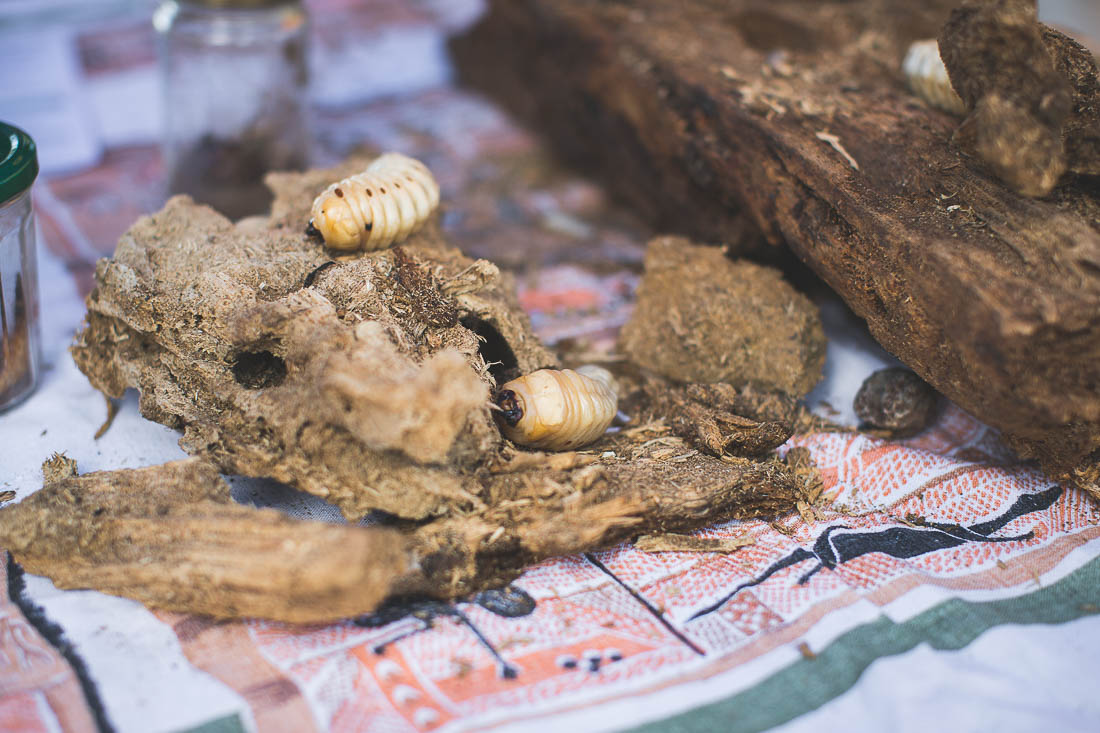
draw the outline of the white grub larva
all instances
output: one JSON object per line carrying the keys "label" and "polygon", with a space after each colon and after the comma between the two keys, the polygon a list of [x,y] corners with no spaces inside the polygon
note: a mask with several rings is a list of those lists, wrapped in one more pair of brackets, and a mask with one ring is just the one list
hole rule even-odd
{"label": "white grub larva", "polygon": [[939,52],[938,42],[933,39],[914,42],[910,47],[903,61],[902,69],[914,94],[933,106],[952,114],[961,115],[966,113],[966,105],[952,87],[948,74]]}
{"label": "white grub larva", "polygon": [[332,184],[313,201],[309,232],[319,233],[329,248],[340,250],[378,250],[402,241],[425,222],[439,202],[439,187],[431,173],[423,163],[399,153],[386,153],[376,159],[361,173]]}
{"label": "white grub larva", "polygon": [[617,388],[611,373],[599,366],[585,366],[575,370],[560,370],[542,369],[504,384],[497,393],[498,419],[503,433],[515,443],[534,448],[558,451],[575,449],[594,442],[604,434],[617,413]]}

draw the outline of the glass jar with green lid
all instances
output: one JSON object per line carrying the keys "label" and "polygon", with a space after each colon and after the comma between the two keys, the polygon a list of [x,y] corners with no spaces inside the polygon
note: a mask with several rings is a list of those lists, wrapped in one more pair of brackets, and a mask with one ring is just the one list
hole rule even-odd
{"label": "glass jar with green lid", "polygon": [[189,193],[195,200],[209,204],[232,219],[267,212],[271,197],[262,180],[268,171],[302,169],[308,161],[307,90],[307,16],[299,0],[163,0],[153,15],[153,24],[158,33],[164,97],[165,125],[164,152],[170,193]]}
{"label": "glass jar with green lid", "polygon": [[38,173],[37,153],[33,139],[19,128],[0,122],[0,410],[8,408],[29,395],[36,385],[40,364],[35,229],[30,189]]}

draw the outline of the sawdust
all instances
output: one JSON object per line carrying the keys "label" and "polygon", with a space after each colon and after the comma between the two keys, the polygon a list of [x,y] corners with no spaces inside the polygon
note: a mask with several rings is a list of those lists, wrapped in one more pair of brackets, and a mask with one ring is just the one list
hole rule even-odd
{"label": "sawdust", "polygon": [[621,334],[621,348],[634,362],[664,376],[682,382],[708,383],[723,382],[738,386],[749,385],[802,397],[821,379],[826,343],[816,306],[785,282],[777,270],[745,261],[730,261],[718,248],[699,246],[679,237],[661,237],[650,242],[645,259],[645,274],[639,289],[636,310]]}

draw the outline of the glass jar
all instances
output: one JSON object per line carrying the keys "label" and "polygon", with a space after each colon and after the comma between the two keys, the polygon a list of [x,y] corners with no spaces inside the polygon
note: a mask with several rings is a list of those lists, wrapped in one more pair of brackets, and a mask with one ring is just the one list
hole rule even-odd
{"label": "glass jar", "polygon": [[267,212],[272,197],[262,181],[270,170],[301,170],[308,162],[307,87],[307,16],[298,0],[163,0],[153,15],[153,24],[158,33],[164,97],[165,125],[164,154],[170,193],[188,193],[197,201],[211,205],[232,219]]}
{"label": "glass jar", "polygon": [[35,225],[29,188],[39,173],[35,144],[29,135],[16,127],[0,122],[0,410],[6,409],[25,398],[32,392],[37,382],[40,360],[39,313],[35,240]]}

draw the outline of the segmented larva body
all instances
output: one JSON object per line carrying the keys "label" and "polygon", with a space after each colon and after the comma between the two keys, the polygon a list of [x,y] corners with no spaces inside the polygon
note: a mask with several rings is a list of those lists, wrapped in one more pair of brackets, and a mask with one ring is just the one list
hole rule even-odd
{"label": "segmented larva body", "polygon": [[398,153],[386,153],[375,160],[361,173],[332,184],[314,200],[310,224],[322,237],[329,248],[341,250],[372,250],[381,249],[402,241],[425,222],[439,202],[439,187],[431,173],[422,162]]}
{"label": "segmented larva body", "polygon": [[931,105],[949,113],[960,115],[966,114],[966,105],[952,87],[946,68],[941,58],[937,40],[931,39],[914,42],[910,47],[904,59],[902,68],[913,93]]}
{"label": "segmented larva body", "polygon": [[515,443],[535,448],[558,451],[578,448],[593,442],[604,434],[617,413],[617,389],[612,376],[607,370],[597,366],[585,366],[575,370],[539,370],[504,384],[497,393],[496,404],[500,407],[499,420],[503,434]]}

